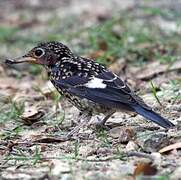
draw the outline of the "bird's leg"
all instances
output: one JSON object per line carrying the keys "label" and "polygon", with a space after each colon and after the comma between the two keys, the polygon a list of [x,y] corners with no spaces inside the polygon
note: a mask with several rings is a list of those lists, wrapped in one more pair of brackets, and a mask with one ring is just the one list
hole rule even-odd
{"label": "bird's leg", "polygon": [[96,129],[102,129],[109,130],[110,128],[109,127],[105,125],[106,121],[116,112],[113,110],[111,111],[109,111],[105,117],[101,120],[98,116],[97,120],[98,118],[98,122],[96,122]]}
{"label": "bird's leg", "polygon": [[74,128],[74,129],[69,132],[66,136],[68,137],[66,138],[71,138],[74,134],[78,132],[80,129],[81,128],[87,124],[88,124],[88,123],[90,120],[92,116],[90,112],[83,112],[79,117],[79,119],[80,123],[75,127]]}
{"label": "bird's leg", "polygon": [[77,117],[77,118],[71,120],[71,126],[77,126],[79,123],[80,125],[80,123],[82,119],[81,117],[83,113],[80,111]]}

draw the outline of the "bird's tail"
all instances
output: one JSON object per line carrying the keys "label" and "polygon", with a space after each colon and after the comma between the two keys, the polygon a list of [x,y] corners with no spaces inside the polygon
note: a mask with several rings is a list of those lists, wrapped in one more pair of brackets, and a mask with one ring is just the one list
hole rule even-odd
{"label": "bird's tail", "polygon": [[158,114],[155,112],[151,110],[148,110],[140,106],[135,106],[133,107],[136,112],[147,119],[148,119],[161,126],[164,128],[168,129],[169,128],[173,128],[175,125],[168,120],[162,117]]}

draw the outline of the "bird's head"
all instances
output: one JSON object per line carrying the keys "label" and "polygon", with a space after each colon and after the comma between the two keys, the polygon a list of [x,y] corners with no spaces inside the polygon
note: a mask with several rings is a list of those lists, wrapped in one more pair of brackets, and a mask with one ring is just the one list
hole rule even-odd
{"label": "bird's head", "polygon": [[73,55],[69,48],[61,43],[59,42],[45,42],[47,43],[43,43],[39,44],[31,50],[26,54],[20,57],[12,59],[6,59],[6,63],[10,64],[14,64],[26,62],[35,64],[39,64],[47,66],[49,66],[53,65],[59,61],[64,57],[70,57]]}

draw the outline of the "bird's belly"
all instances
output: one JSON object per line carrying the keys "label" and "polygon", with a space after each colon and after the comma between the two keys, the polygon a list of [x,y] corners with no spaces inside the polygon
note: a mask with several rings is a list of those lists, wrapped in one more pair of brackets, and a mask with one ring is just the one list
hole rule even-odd
{"label": "bird's belly", "polygon": [[81,111],[87,111],[92,113],[93,114],[98,114],[102,113],[104,114],[109,111],[110,111],[111,108],[105,107],[107,106],[101,105],[99,104],[84,98],[76,97],[78,96],[72,96],[72,94],[70,98],[70,94],[68,98],[67,96],[67,100],[78,109]]}
{"label": "bird's belly", "polygon": [[105,106],[94,102],[84,98],[82,99],[79,98],[79,100],[83,107],[87,107],[85,108],[87,109],[93,113],[94,114],[98,114],[102,113],[104,114],[109,111],[110,111],[111,108]]}
{"label": "bird's belly", "polygon": [[66,90],[59,87],[55,86],[56,88],[59,92],[62,95],[74,106],[81,111],[88,111],[92,113],[93,114],[98,114],[102,113],[105,114],[111,110],[120,111],[126,112],[130,111],[134,111],[133,110],[128,108],[127,106],[123,104],[121,106],[121,104],[117,107],[113,107],[100,104],[92,101],[85,98],[81,98],[77,96],[75,96],[67,92]]}
{"label": "bird's belly", "polygon": [[93,114],[98,114],[102,113],[104,114],[112,109],[113,108],[107,107],[98,103],[96,103],[85,98],[81,98],[77,96],[72,95],[66,91],[66,90],[59,87],[55,85],[55,86],[59,93],[63,96],[74,106],[81,111],[88,111],[92,113]]}

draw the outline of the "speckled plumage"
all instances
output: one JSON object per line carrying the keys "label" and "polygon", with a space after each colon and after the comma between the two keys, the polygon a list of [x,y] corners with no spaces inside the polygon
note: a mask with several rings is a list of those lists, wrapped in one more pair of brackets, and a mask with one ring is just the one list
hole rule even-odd
{"label": "speckled plumage", "polygon": [[99,74],[102,70],[105,70],[104,66],[99,66],[99,64],[95,63],[92,62],[94,61],[87,60],[87,62],[85,61],[86,59],[78,57],[74,56],[76,57],[66,58],[62,58],[62,60],[58,62],[52,67],[47,67],[47,68],[49,72],[49,77],[51,81],[59,92],[61,94],[66,97],[69,102],[76,107],[81,111],[86,111],[91,113],[92,114],[107,113],[110,109],[110,108],[100,104],[96,103],[85,98],[81,98],[70,93],[65,90],[67,89],[62,88],[56,82],[61,79],[65,79],[75,75],[75,74],[81,77],[85,77],[85,78],[89,77],[89,79],[93,76],[95,76]]}
{"label": "speckled plumage", "polygon": [[40,43],[37,47],[33,48],[30,52],[23,56],[19,62],[30,62],[43,65],[47,69],[49,78],[58,91],[64,96],[75,106],[81,111],[89,114],[89,115],[102,113],[106,115],[105,119],[103,121],[104,124],[108,118],[116,111],[121,111],[123,110],[135,112],[165,128],[169,128],[174,126],[171,122],[165,119],[158,114],[153,111],[150,107],[145,104],[143,100],[139,97],[127,86],[125,82],[120,79],[117,75],[111,72],[103,66],[90,59],[89,59],[74,55],[69,48],[61,43],[57,42],[50,42],[46,43]]}

